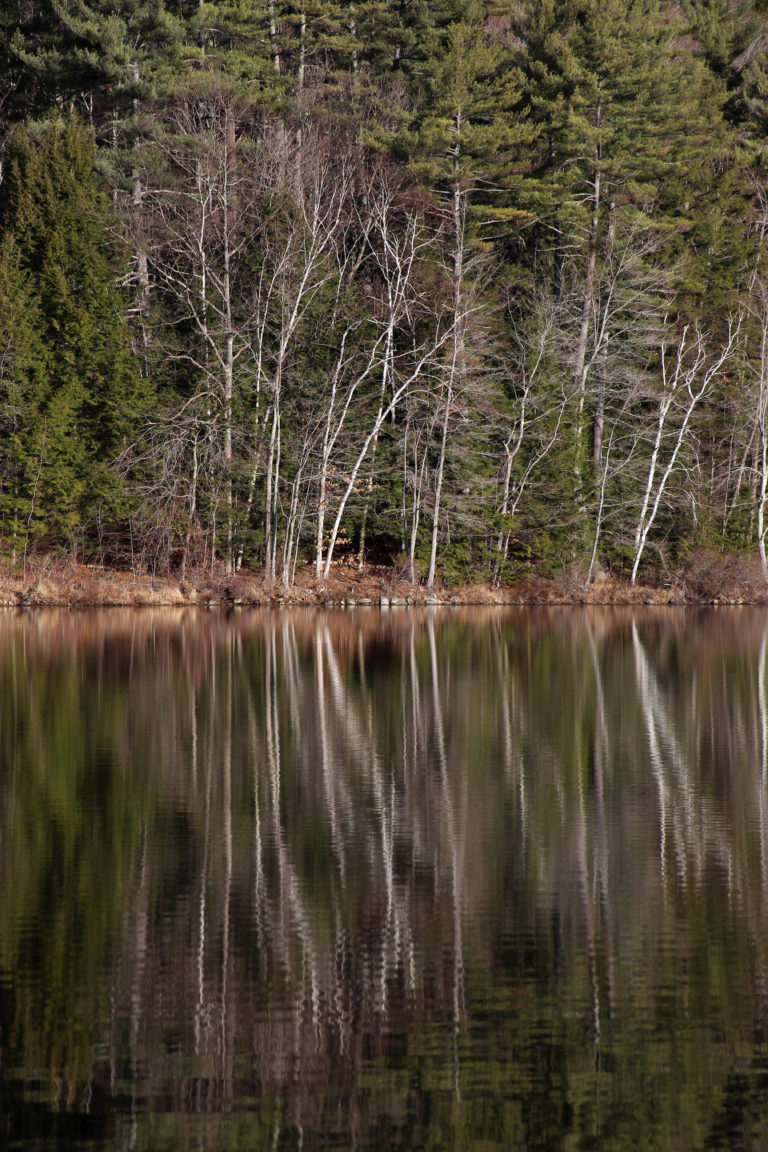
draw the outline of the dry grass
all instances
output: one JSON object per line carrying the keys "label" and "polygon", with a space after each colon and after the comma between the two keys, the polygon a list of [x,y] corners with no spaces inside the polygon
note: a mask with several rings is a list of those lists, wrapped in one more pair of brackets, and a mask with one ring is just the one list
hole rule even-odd
{"label": "dry grass", "polygon": [[230,577],[222,570],[213,573],[208,569],[189,572],[184,580],[98,568],[45,558],[27,567],[26,578],[9,566],[0,566],[0,606],[87,606],[292,605],[427,604],[507,605],[602,604],[608,605],[710,603],[768,603],[768,587],[756,560],[702,552],[691,558],[677,577],[631,588],[626,582],[609,578],[585,588],[582,573],[565,570],[558,580],[529,580],[497,589],[480,583],[429,593],[422,585],[410,583],[392,569],[368,568],[361,572],[344,564],[335,567],[328,581],[317,580],[310,565],[299,570],[294,585],[287,587],[248,571]]}

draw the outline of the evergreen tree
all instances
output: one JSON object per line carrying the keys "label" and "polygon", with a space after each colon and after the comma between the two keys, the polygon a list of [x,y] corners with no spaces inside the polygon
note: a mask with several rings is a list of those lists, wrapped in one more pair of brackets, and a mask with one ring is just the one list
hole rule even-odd
{"label": "evergreen tree", "polygon": [[736,85],[739,73],[732,67],[736,58],[748,48],[758,34],[761,21],[754,0],[686,0],[683,7],[688,25],[699,45],[710,68],[730,86]]}
{"label": "evergreen tree", "polygon": [[285,94],[285,71],[283,33],[280,5],[271,0],[264,3],[259,0],[210,0],[197,6],[187,24],[186,35],[191,52],[196,52],[200,68],[226,74],[230,83],[237,86],[241,99],[251,99],[267,105],[277,103]]}
{"label": "evergreen tree", "polygon": [[183,65],[175,54],[181,42],[183,25],[169,13],[162,0],[39,0],[23,9],[9,45],[11,56],[23,73],[26,86],[33,94],[33,110],[44,113],[52,109],[79,111],[99,132],[109,128],[108,143],[116,143],[116,129],[124,118],[133,114],[142,103],[163,93]]}
{"label": "evergreen tree", "polygon": [[375,76],[385,76],[395,73],[409,81],[414,81],[416,71],[423,72],[425,59],[428,49],[429,37],[435,26],[435,9],[424,0],[363,0],[356,8],[356,21],[363,44],[363,58]]}
{"label": "evergreen tree", "polygon": [[701,203],[711,201],[715,176],[713,152],[722,151],[725,130],[721,112],[725,92],[694,56],[674,39],[679,30],[656,0],[568,0],[531,0],[517,26],[523,47],[519,61],[525,76],[524,111],[539,128],[532,164],[533,178],[522,185],[522,197],[537,222],[531,234],[538,268],[549,266],[553,295],[572,311],[574,331],[568,375],[573,396],[572,443],[569,468],[574,479],[574,525],[588,526],[587,510],[594,498],[592,481],[602,474],[605,383],[596,367],[608,350],[600,345],[600,285],[624,236],[645,231],[664,237],[664,258],[669,266],[686,267],[687,281],[679,276],[675,286],[702,295],[707,287],[705,279],[718,255],[717,240]]}
{"label": "evergreen tree", "polygon": [[484,228],[493,225],[492,236],[511,211],[498,197],[506,193],[504,174],[511,153],[530,137],[527,126],[518,122],[512,112],[519,99],[518,74],[499,36],[486,23],[482,9],[469,5],[463,18],[432,34],[428,64],[429,88],[426,104],[405,139],[412,153],[411,164],[441,198],[446,225],[449,286],[447,292],[455,335],[446,351],[446,367],[431,419],[435,434],[432,527],[426,585],[434,583],[441,509],[451,471],[464,490],[472,470],[470,445],[455,434],[472,427],[473,381],[478,358],[472,347],[483,331],[470,318],[478,306],[478,259]]}
{"label": "evergreen tree", "polygon": [[6,126],[20,118],[29,110],[31,99],[30,82],[32,78],[11,48],[12,41],[29,7],[20,0],[9,0],[0,9],[0,139],[4,139]]}
{"label": "evergreen tree", "polygon": [[741,55],[733,64],[739,81],[738,90],[733,102],[738,121],[746,130],[754,156],[761,162],[768,130],[768,18],[764,15],[752,38]]}
{"label": "evergreen tree", "polygon": [[22,268],[19,251],[12,237],[5,236],[0,247],[0,502],[1,532],[15,561],[25,547],[32,521],[39,464],[45,448],[45,426],[42,409],[47,387],[48,364],[41,338],[41,325],[36,302],[27,276]]}
{"label": "evergreen tree", "polygon": [[563,259],[563,244],[579,243],[587,264],[594,257],[600,234],[608,234],[608,221],[622,206],[630,206],[653,220],[670,235],[689,233],[694,223],[694,197],[712,191],[707,165],[727,142],[722,121],[723,90],[687,46],[676,39],[684,30],[663,12],[657,0],[568,0],[531,0],[516,28],[521,40],[520,65],[526,81],[522,108],[540,130],[530,161],[534,178],[524,184],[526,201],[549,235],[552,259]]}
{"label": "evergreen tree", "polygon": [[[37,460],[34,517],[38,530],[65,540],[107,509],[114,513],[119,492],[108,461],[118,451],[140,411],[139,392],[124,314],[124,304],[116,286],[117,260],[109,238],[109,204],[95,172],[93,138],[76,119],[49,121],[38,134],[26,129],[15,131],[10,145],[6,194],[2,217],[6,248],[6,285],[23,274],[27,285],[27,305],[33,326],[36,369],[26,393],[23,416]],[[27,499],[31,501],[29,465],[26,474]]]}

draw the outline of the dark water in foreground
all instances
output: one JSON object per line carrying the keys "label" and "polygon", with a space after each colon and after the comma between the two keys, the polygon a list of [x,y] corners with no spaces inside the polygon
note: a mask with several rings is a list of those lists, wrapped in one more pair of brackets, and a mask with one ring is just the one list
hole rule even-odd
{"label": "dark water in foreground", "polygon": [[768,613],[757,611],[478,611],[242,614],[231,616],[169,612],[0,615],[0,1144],[20,1149],[584,1149],[768,1147]]}

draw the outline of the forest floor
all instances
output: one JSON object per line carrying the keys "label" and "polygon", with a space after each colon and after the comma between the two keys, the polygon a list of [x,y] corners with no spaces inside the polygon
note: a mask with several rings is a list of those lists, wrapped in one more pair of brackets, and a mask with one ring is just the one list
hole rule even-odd
{"label": "forest floor", "polygon": [[335,565],[328,581],[318,580],[309,564],[297,572],[295,582],[290,588],[249,570],[233,575],[207,568],[189,571],[185,577],[161,576],[43,558],[27,564],[25,574],[0,562],[0,607],[56,606],[203,606],[214,607],[291,605],[338,606],[505,605],[606,604],[611,605],[768,604],[768,586],[756,559],[701,551],[691,558],[683,570],[659,574],[649,583],[631,586],[627,580],[600,573],[600,580],[585,587],[583,572],[565,567],[559,577],[531,578],[498,587],[480,583],[449,587],[438,585],[431,591],[406,579],[402,571],[390,567],[368,566],[362,571],[345,564]]}

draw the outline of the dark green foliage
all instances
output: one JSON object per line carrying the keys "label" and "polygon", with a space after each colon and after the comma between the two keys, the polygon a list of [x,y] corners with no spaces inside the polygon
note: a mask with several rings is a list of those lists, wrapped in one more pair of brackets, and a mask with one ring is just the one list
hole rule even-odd
{"label": "dark green foliage", "polygon": [[11,56],[23,74],[34,110],[44,111],[52,107],[76,109],[100,129],[110,120],[114,129],[118,120],[134,112],[139,104],[153,98],[164,89],[168,74],[167,68],[182,37],[183,27],[160,0],[38,0],[20,10],[17,27],[10,39]]}
{"label": "dark green foliage", "polygon": [[538,126],[531,167],[533,179],[522,185],[523,200],[547,227],[551,245],[570,246],[589,233],[588,215],[594,206],[595,180],[599,180],[597,209],[604,222],[617,206],[630,204],[653,220],[670,237],[671,255],[681,250],[674,237],[688,234],[694,225],[693,204],[712,193],[711,164],[715,163],[723,133],[720,111],[724,95],[683,40],[683,29],[671,22],[656,0],[612,0],[608,3],[584,0],[563,4],[547,0],[532,0],[518,26],[525,89],[520,114]]}
{"label": "dark green foliage", "polygon": [[2,533],[15,557],[20,552],[30,523],[45,429],[41,413],[47,382],[47,360],[41,336],[41,324],[36,301],[30,287],[28,278],[22,269],[18,248],[11,236],[5,236],[0,249],[0,432],[2,451],[0,458],[0,507],[2,518]]}
{"label": "dark green foliage", "polygon": [[115,512],[118,490],[108,462],[120,450],[140,413],[136,368],[131,354],[122,298],[116,287],[118,260],[108,235],[109,208],[94,169],[92,137],[75,119],[50,121],[37,131],[18,130],[9,145],[3,214],[3,278],[4,294],[3,323],[8,327],[16,402],[11,404],[15,440],[3,443],[3,456],[16,462],[14,499],[20,499],[31,530],[66,540],[108,511]]}

